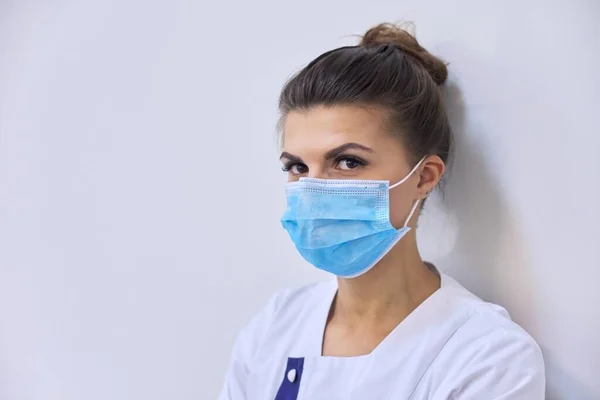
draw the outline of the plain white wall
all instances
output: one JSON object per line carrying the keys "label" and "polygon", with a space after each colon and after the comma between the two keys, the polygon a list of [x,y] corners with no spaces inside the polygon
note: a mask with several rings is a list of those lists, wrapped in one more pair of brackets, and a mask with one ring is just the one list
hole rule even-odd
{"label": "plain white wall", "polygon": [[458,142],[457,158],[443,201],[436,197],[424,212],[419,233],[424,255],[482,297],[500,303],[540,342],[546,356],[549,399],[600,399],[600,254],[599,122],[600,102],[600,3],[594,0],[508,1],[345,0],[286,2],[273,0],[226,2],[126,0],[68,1],[0,0],[0,400],[211,399],[217,395],[236,333],[275,290],[324,277],[301,261],[278,222],[285,202],[274,134],[278,90],[291,73],[325,50],[356,41],[350,36],[384,20],[414,20],[420,41],[429,49],[450,62],[451,77],[446,92]]}

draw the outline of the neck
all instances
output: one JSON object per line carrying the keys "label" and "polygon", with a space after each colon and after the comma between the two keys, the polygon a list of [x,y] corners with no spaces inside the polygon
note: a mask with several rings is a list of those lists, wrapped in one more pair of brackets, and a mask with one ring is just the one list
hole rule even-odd
{"label": "neck", "polygon": [[407,316],[440,287],[440,277],[422,261],[417,248],[415,231],[411,230],[378,264],[365,274],[352,279],[338,278],[338,291],[335,303],[335,316],[350,320],[355,319],[362,321],[387,319],[391,318],[402,320]]}

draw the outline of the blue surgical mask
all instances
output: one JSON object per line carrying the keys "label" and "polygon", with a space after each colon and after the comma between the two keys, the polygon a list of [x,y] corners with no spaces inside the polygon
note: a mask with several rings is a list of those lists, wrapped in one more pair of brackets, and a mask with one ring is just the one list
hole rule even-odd
{"label": "blue surgical mask", "polygon": [[287,208],[281,220],[283,225],[303,258],[316,267],[341,277],[352,278],[364,274],[377,264],[410,229],[408,224],[418,205],[418,199],[414,204],[402,228],[396,229],[392,226],[389,216],[389,191],[403,183],[417,170],[423,159],[402,180],[391,186],[388,181],[372,180],[336,180],[305,178],[286,184]]}

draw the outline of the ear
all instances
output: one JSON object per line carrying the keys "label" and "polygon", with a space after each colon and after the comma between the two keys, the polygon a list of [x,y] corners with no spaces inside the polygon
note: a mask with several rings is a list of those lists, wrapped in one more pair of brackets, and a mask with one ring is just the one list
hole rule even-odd
{"label": "ear", "polygon": [[437,186],[445,171],[445,165],[442,159],[436,155],[432,155],[426,157],[419,169],[419,182],[417,187],[419,199],[422,200],[426,198],[433,189]]}

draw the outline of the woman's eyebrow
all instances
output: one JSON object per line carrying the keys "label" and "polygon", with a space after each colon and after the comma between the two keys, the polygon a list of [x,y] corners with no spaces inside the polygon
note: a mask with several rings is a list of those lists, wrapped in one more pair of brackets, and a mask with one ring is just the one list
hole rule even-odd
{"label": "woman's eyebrow", "polygon": [[347,143],[328,151],[324,156],[325,160],[330,160],[335,158],[347,150],[360,150],[372,153],[373,149],[363,145],[356,143],[350,142],[352,143]]}
{"label": "woman's eyebrow", "polygon": [[304,163],[302,159],[300,157],[296,156],[284,151],[280,156],[280,160],[285,159],[286,159],[294,163],[299,163],[303,164]]}

